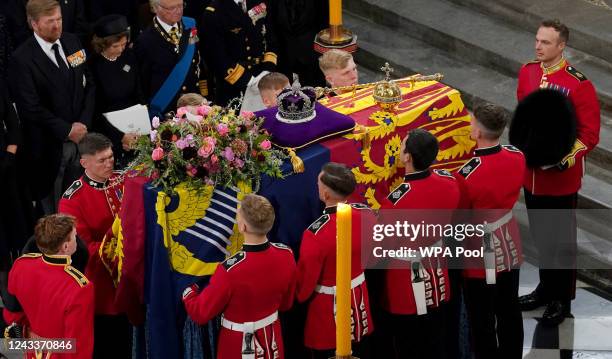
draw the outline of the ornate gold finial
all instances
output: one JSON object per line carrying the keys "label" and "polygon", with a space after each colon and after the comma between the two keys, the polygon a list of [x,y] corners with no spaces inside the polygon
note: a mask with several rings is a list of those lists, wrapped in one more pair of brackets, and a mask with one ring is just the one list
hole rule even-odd
{"label": "ornate gold finial", "polygon": [[402,100],[401,90],[399,86],[391,80],[391,74],[394,70],[387,61],[383,67],[381,67],[381,71],[385,72],[385,80],[379,82],[375,87],[373,93],[373,97],[383,111],[393,111],[395,108]]}

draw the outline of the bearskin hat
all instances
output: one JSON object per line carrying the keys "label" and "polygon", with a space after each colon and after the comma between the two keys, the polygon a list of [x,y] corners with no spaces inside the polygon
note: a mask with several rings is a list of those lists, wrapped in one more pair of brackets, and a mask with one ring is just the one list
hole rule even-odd
{"label": "bearskin hat", "polygon": [[510,143],[521,150],[525,154],[528,167],[536,167],[554,165],[560,162],[571,150],[576,138],[576,117],[574,107],[566,96],[557,90],[543,89],[532,93],[521,101],[516,108],[510,127],[509,136]]}

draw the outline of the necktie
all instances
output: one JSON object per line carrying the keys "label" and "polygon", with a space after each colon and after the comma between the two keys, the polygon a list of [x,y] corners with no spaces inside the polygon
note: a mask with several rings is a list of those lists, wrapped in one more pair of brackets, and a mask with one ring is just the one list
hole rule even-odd
{"label": "necktie", "polygon": [[69,73],[69,70],[66,64],[59,51],[59,45],[56,43],[52,45],[52,49],[54,53],[55,57],[58,67],[63,75],[67,77]]}
{"label": "necktie", "polygon": [[179,44],[180,40],[178,33],[178,28],[175,26],[173,26],[170,31],[170,36],[174,44],[177,45]]}

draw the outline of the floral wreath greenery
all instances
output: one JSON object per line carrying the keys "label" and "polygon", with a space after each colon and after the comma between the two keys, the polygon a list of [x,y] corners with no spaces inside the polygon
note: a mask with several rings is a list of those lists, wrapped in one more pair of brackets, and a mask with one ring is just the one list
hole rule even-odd
{"label": "floral wreath greenery", "polygon": [[152,183],[167,193],[174,193],[174,188],[182,183],[188,188],[200,190],[209,185],[227,187],[236,185],[240,182],[258,181],[262,174],[277,178],[282,178],[281,164],[288,157],[282,151],[272,147],[269,133],[262,128],[263,118],[258,118],[251,112],[243,112],[236,116],[236,108],[203,105],[198,107],[183,107],[178,109],[175,116],[162,122],[157,117],[153,118],[150,136],[142,136],[136,144],[137,157],[133,165],[141,170],[152,179]]}

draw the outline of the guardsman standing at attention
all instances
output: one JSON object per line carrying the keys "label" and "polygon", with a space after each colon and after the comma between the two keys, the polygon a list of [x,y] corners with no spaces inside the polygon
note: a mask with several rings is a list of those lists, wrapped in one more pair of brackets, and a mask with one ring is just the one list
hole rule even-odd
{"label": "guardsman standing at attention", "polygon": [[[43,352],[28,353],[27,358],[62,358],[91,359],[93,350],[94,285],[80,272],[70,265],[71,261],[70,257],[76,250],[76,225],[74,217],[62,214],[53,214],[40,219],[35,228],[36,243],[42,253],[28,253],[16,260],[9,274],[8,288],[9,298],[4,298],[4,318],[8,324],[15,323],[13,328],[20,328],[23,338],[36,339],[57,340],[58,348],[64,349],[71,354]],[[69,338],[74,340],[70,343],[61,341]]]}
{"label": "guardsman standing at attention", "polygon": [[271,23],[266,0],[213,0],[204,13],[202,24],[202,48],[207,65],[214,74],[216,89],[215,101],[221,105],[225,105],[232,99],[238,97],[245,92],[247,86],[255,86],[264,71],[271,72],[276,69],[277,60],[275,35]]}
{"label": "guardsman standing at attention", "polygon": [[[465,300],[468,312],[475,358],[497,358],[520,359],[523,353],[523,322],[518,300],[519,272],[523,260],[520,235],[518,225],[512,213],[512,209],[517,202],[523,182],[526,165],[523,153],[513,146],[499,144],[499,140],[509,120],[502,107],[490,104],[485,104],[475,108],[471,123],[471,137],[478,144],[473,156],[455,175],[462,190],[462,208],[475,210],[472,223],[487,223],[486,232],[490,235],[484,238],[484,248],[490,249],[484,256],[492,256],[491,268],[486,267],[487,258],[466,264],[463,271]],[[470,243],[479,248],[483,243],[474,237],[463,241],[467,247]],[[484,268],[490,270],[487,275]]]}
{"label": "guardsman standing at attention", "polygon": [[540,282],[536,290],[519,298],[522,310],[532,310],[547,305],[542,318],[544,324],[557,325],[571,312],[571,300],[575,298],[576,273],[574,265],[563,265],[563,269],[555,265],[554,270],[544,263],[549,261],[544,256],[558,259],[562,256],[568,257],[567,252],[575,251],[577,234],[574,211],[577,204],[577,196],[584,173],[586,155],[599,143],[600,119],[600,108],[596,93],[592,83],[565,59],[563,52],[569,37],[569,29],[557,20],[546,20],[541,23],[536,35],[535,49],[537,59],[524,65],[520,70],[518,83],[517,94],[519,102],[531,93],[542,88],[557,90],[566,95],[574,106],[577,119],[576,128],[577,138],[572,149],[557,166],[528,168],[524,182],[525,202],[528,209],[556,209],[558,213],[566,213],[566,218],[554,221],[558,222],[554,233],[530,214],[530,231],[537,244],[540,257]]}
{"label": "guardsman standing at attention", "polygon": [[286,245],[270,242],[266,236],[275,221],[274,209],[268,200],[261,196],[248,194],[241,202],[237,218],[238,229],[244,236],[243,250],[237,253],[218,266],[208,285],[200,294],[196,284],[184,289],[183,300],[187,313],[195,323],[204,324],[221,313],[221,329],[218,342],[217,359],[232,359],[251,358],[255,359],[284,358],[284,349],[278,312],[290,309],[294,299],[296,266],[292,251]]}
{"label": "guardsman standing at attention", "polygon": [[[305,326],[304,345],[312,351],[312,358],[328,358],[334,356],[336,326],[335,321],[336,255],[336,211],[338,203],[345,202],[355,189],[356,183],[354,175],[349,168],[341,164],[331,162],[324,165],[318,177],[319,199],[324,202],[326,207],[322,215],[304,232],[301,244],[298,268],[297,301],[302,302],[308,301],[308,307]],[[368,291],[361,261],[361,230],[362,216],[368,216],[374,223],[374,214],[367,206],[360,204],[351,204],[352,231],[351,258],[351,296],[353,353],[360,358],[368,358],[368,348],[365,339],[374,329],[370,308]]]}
{"label": "guardsman standing at attention", "polygon": [[115,305],[115,296],[116,290],[111,276],[101,259],[99,252],[102,241],[111,228],[114,220],[120,210],[123,191],[123,179],[118,173],[114,172],[114,160],[111,141],[103,135],[96,133],[89,133],[83,139],[79,145],[81,157],[80,161],[85,171],[84,175],[70,186],[61,199],[59,205],[59,212],[69,214],[75,217],[77,221],[76,226],[77,233],[87,246],[89,257],[85,273],[95,285],[95,344],[94,358],[102,358],[129,355],[130,349],[131,328],[126,317]]}
{"label": "guardsman standing at attention", "polygon": [[[378,327],[385,327],[383,335],[390,341],[386,347],[391,348],[395,347],[395,351],[380,357],[391,358],[405,358],[409,357],[439,359],[446,358],[446,326],[447,306],[450,299],[450,284],[448,270],[440,258],[420,257],[422,247],[441,247],[442,237],[422,238],[418,237],[411,242],[420,248],[415,248],[415,256],[410,258],[409,268],[390,268],[385,270],[383,298],[380,302],[385,313],[383,323]],[[409,132],[402,143],[399,156],[406,169],[403,183],[390,193],[381,206],[383,212],[395,209],[408,210],[405,215],[410,216],[417,212],[422,213],[433,212],[436,220],[445,223],[450,223],[454,210],[458,208],[460,200],[460,191],[457,181],[449,172],[442,170],[430,170],[431,164],[435,161],[439,148],[437,138],[424,129],[414,129]],[[382,218],[386,218],[386,213],[381,213]]]}
{"label": "guardsman standing at attention", "polygon": [[135,46],[137,57],[140,61],[141,80],[145,97],[150,105],[149,113],[153,116],[160,116],[170,111],[177,110],[174,106],[181,94],[190,93],[199,93],[203,96],[208,96],[208,85],[201,61],[198,47],[199,37],[195,19],[183,16],[184,4],[183,0],[149,0],[152,9],[156,15],[151,26],[143,31],[136,42]]}

